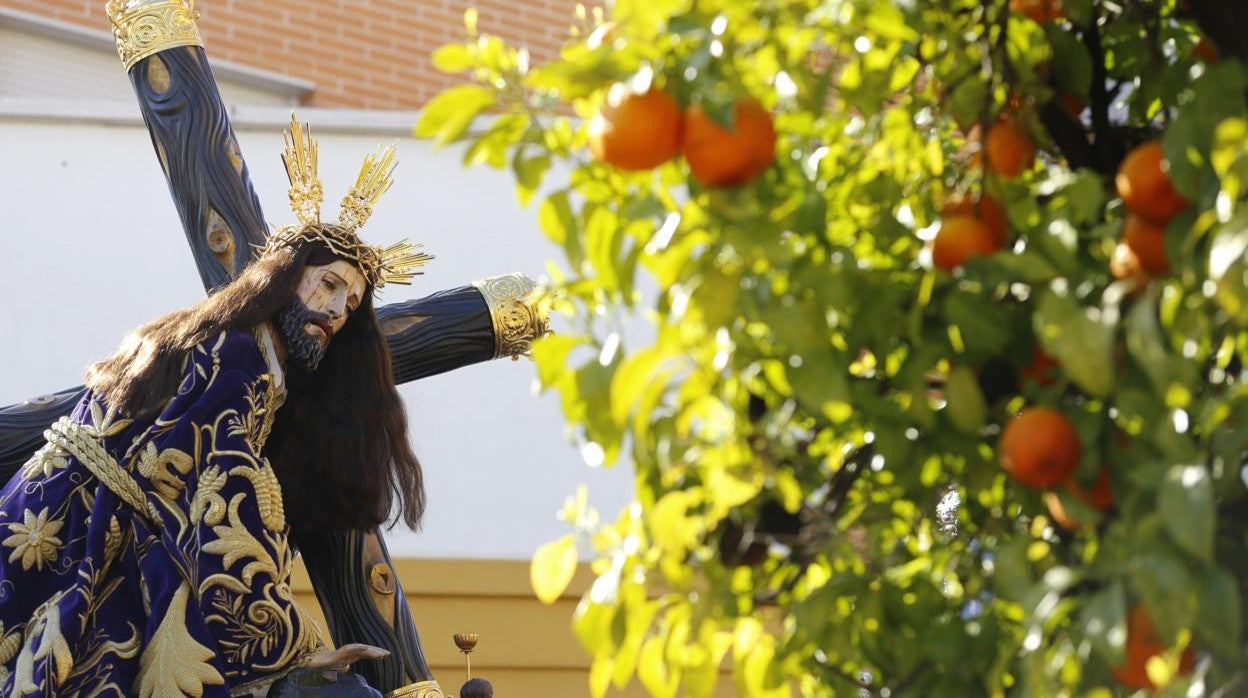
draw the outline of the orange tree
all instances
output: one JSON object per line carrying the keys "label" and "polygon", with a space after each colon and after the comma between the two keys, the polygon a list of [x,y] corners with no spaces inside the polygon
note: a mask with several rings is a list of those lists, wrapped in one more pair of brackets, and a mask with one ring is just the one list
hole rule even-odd
{"label": "orange tree", "polygon": [[415,131],[440,143],[464,142],[464,162],[514,171],[518,193],[565,259],[551,265],[548,301],[570,328],[534,347],[541,384],[557,392],[587,461],[610,464],[624,455],[636,470],[635,503],[609,522],[573,500],[565,513],[574,531],[538,550],[532,569],[538,595],[552,599],[566,587],[579,550],[593,553],[596,580],[576,611],[575,630],[593,660],[589,689],[595,697],[636,678],[655,696],[707,696],[726,666],[740,695],[1123,695],[1139,689],[1181,695],[1248,693],[1244,609],[1248,563],[1248,393],[1242,360],[1248,349],[1248,135],[1243,4],[1213,0],[1114,1],[617,0],[605,11],[583,12],[560,58],[545,65],[477,30],[470,10],[467,41],[435,52],[436,66],[472,78],[428,103]]}

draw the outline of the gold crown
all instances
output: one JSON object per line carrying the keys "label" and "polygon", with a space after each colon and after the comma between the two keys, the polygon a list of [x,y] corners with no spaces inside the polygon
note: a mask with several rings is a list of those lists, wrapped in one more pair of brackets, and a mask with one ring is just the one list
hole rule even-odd
{"label": "gold crown", "polygon": [[262,249],[262,254],[284,247],[293,247],[302,242],[321,242],[334,253],[355,263],[373,288],[379,288],[388,283],[410,284],[415,275],[422,273],[416,270],[434,258],[419,250],[422,246],[404,240],[384,248],[363,243],[356,232],[367,222],[377,201],[390,188],[396,163],[394,145],[379,149],[366,157],[356,181],[342,200],[339,221],[333,224],[321,223],[320,211],[324,198],[323,186],[317,172],[317,145],[309,129],[299,123],[292,113],[291,128],[285,133],[285,147],[282,156],[290,182],[289,195],[291,208],[300,224],[281,227],[270,236]]}
{"label": "gold crown", "polygon": [[144,58],[169,48],[181,46],[203,46],[196,22],[197,14],[194,8],[194,0],[109,0],[106,5],[106,13],[114,26],[114,34],[119,54],[127,69]]}

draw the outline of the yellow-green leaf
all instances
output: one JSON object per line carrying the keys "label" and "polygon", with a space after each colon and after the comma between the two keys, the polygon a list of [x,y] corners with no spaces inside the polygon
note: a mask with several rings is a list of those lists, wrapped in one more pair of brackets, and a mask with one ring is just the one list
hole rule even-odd
{"label": "yellow-green leaf", "polygon": [[540,546],[532,559],[530,572],[532,586],[539,600],[547,604],[553,603],[562,595],[575,574],[578,560],[574,537],[570,534],[559,539]]}
{"label": "yellow-green leaf", "polygon": [[475,85],[460,85],[441,93],[428,102],[422,111],[414,132],[416,137],[433,139],[437,145],[445,145],[460,138],[474,119],[484,110],[495,104],[494,93],[487,88]]}
{"label": "yellow-green leaf", "polygon": [[459,44],[449,44],[440,47],[434,51],[431,57],[432,62],[437,69],[446,73],[458,73],[468,69],[472,66],[472,55],[467,46]]}

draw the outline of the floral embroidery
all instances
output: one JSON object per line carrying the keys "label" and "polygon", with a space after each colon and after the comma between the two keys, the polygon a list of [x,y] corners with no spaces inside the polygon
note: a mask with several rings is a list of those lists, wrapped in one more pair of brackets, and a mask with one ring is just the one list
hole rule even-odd
{"label": "floral embroidery", "polygon": [[64,522],[60,520],[47,521],[49,511],[46,506],[37,516],[30,510],[24,511],[24,522],[6,524],[13,534],[3,541],[3,546],[15,548],[9,559],[10,563],[20,558],[24,570],[28,570],[33,564],[40,572],[45,564],[51,564],[62,542],[56,535],[60,530]]}
{"label": "floral embroidery", "polygon": [[68,464],[68,457],[66,453],[51,444],[46,444],[36,452],[25,464],[23,471],[23,477],[27,479],[34,479],[39,474],[44,478],[49,478],[59,470],[66,468]]}

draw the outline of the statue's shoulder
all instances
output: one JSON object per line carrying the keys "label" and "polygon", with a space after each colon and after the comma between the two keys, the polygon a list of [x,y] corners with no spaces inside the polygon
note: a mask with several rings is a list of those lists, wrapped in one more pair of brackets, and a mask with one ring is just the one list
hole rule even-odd
{"label": "statue's shoulder", "polygon": [[215,368],[228,371],[235,370],[249,374],[266,372],[267,366],[256,333],[253,329],[236,329],[224,331],[213,337],[201,342],[193,353],[194,362],[201,365],[210,364]]}

